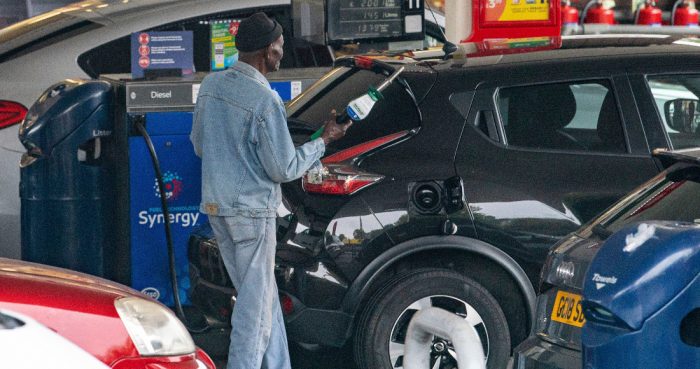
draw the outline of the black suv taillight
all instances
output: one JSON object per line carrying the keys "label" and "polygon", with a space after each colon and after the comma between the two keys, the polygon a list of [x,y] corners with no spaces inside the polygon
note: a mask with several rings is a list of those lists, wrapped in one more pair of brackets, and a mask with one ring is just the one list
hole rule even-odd
{"label": "black suv taillight", "polygon": [[379,148],[396,142],[407,136],[410,131],[402,131],[357,145],[329,156],[321,160],[323,167],[309,170],[302,178],[302,187],[306,192],[330,195],[350,195],[381,180],[384,176],[360,170],[356,165],[359,158],[368,153]]}
{"label": "black suv taillight", "polygon": [[0,129],[1,129],[20,123],[24,118],[27,112],[27,108],[21,104],[17,102],[4,100],[0,100]]}

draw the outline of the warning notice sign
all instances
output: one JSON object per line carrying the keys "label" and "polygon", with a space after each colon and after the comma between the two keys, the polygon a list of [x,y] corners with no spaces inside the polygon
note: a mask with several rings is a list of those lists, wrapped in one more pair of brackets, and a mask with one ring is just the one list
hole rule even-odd
{"label": "warning notice sign", "polygon": [[150,69],[173,69],[180,70],[184,75],[193,73],[194,66],[193,59],[193,36],[191,31],[180,31],[176,32],[139,32],[131,34],[131,72],[133,78],[143,78],[145,70]]}

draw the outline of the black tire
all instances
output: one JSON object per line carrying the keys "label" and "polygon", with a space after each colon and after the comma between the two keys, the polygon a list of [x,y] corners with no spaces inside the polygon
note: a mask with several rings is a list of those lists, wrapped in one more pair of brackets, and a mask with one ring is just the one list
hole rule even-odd
{"label": "black tire", "polygon": [[[415,304],[431,305],[458,313],[470,321],[480,336],[487,360],[487,368],[492,369],[506,368],[510,355],[510,336],[507,321],[497,301],[486,289],[473,280],[455,271],[435,268],[415,270],[392,277],[370,298],[361,315],[355,330],[354,344],[355,358],[360,369],[378,369],[401,368],[403,356],[400,350],[410,318],[419,309]],[[440,369],[456,368],[454,359],[449,352],[438,353],[433,351],[432,360],[441,359]],[[395,353],[390,355],[390,341]]]}

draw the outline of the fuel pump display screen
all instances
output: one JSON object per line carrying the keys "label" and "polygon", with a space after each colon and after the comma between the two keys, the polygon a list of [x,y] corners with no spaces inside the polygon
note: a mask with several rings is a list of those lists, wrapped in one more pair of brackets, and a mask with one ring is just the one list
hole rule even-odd
{"label": "fuel pump display screen", "polygon": [[424,19],[423,0],[328,0],[327,5],[328,18],[327,32],[329,42],[337,42],[361,40],[366,42],[377,41],[392,41],[419,40],[424,38]]}

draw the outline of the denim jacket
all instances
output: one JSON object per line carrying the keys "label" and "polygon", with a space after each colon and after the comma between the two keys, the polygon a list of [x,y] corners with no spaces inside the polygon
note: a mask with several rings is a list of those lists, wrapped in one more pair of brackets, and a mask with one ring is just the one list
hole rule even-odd
{"label": "denim jacket", "polygon": [[279,95],[271,89],[270,84],[260,72],[248,64],[238,61],[228,70],[210,74],[202,81],[194,113],[194,122],[190,137],[196,154],[202,158],[202,200],[199,210],[208,215],[227,216],[274,217],[281,200],[280,183],[291,181],[300,177],[321,158],[325,151],[325,145],[320,137],[295,149],[287,125],[285,108]]}

